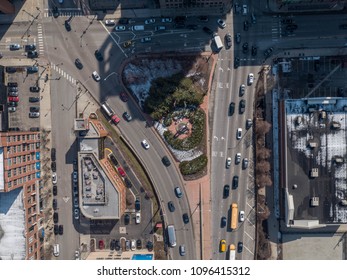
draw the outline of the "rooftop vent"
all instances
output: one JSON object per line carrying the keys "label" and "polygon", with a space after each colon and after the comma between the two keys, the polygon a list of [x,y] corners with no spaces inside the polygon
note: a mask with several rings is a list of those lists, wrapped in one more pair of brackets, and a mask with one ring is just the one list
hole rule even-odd
{"label": "rooftop vent", "polygon": [[310,176],[311,178],[315,178],[319,176],[318,168],[312,168],[310,172]]}
{"label": "rooftop vent", "polygon": [[319,205],[319,197],[312,197],[310,201],[310,206],[313,207],[318,207]]}

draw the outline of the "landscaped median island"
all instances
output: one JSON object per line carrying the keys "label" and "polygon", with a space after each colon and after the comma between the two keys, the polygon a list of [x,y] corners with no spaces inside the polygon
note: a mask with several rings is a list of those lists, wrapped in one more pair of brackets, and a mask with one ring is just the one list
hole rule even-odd
{"label": "landscaped median island", "polygon": [[149,58],[138,59],[130,63],[124,68],[123,77],[124,84],[137,100],[144,113],[148,114],[154,120],[154,126],[169,148],[176,160],[180,162],[180,170],[186,179],[195,178],[205,174],[208,161],[206,155],[206,113],[201,107],[205,97],[208,92],[208,83],[211,67],[208,57],[198,56],[185,56],[149,59]]}

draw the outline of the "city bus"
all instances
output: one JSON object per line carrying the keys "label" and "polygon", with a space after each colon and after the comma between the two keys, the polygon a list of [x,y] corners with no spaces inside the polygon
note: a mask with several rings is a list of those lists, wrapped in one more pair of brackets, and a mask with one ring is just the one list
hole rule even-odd
{"label": "city bus", "polygon": [[168,238],[169,246],[171,247],[175,247],[176,245],[176,238],[174,225],[169,225],[167,228]]}
{"label": "city bus", "polygon": [[231,224],[230,226],[232,230],[236,229],[238,225],[238,205],[236,203],[232,203],[230,208],[231,210]]}

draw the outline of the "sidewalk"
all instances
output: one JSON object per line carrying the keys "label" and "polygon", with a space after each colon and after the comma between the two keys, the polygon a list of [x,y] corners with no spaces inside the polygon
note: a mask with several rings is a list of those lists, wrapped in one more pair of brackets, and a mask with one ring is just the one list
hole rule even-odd
{"label": "sidewalk", "polygon": [[268,0],[268,6],[270,11],[276,13],[300,13],[317,12],[340,11],[344,10],[344,2],[335,0],[320,0],[302,1],[295,3],[288,3],[284,4],[280,1],[274,0]]}

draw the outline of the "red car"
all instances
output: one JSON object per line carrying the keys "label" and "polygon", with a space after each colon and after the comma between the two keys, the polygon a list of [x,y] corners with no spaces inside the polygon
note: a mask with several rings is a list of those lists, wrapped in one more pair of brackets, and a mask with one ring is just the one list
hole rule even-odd
{"label": "red car", "polygon": [[117,167],[118,171],[122,177],[125,177],[126,175],[125,171],[121,168],[123,167],[118,167],[118,169]]}
{"label": "red car", "polygon": [[120,118],[118,116],[114,114],[111,119],[112,119],[113,123],[116,125],[120,122]]}
{"label": "red car", "polygon": [[127,102],[128,101],[128,97],[125,92],[121,92],[120,95],[120,97],[123,102]]}
{"label": "red car", "polygon": [[19,102],[19,97],[10,97],[8,98],[9,102]]}
{"label": "red car", "polygon": [[102,250],[103,250],[105,246],[104,247],[104,242],[105,241],[101,240],[99,242],[99,249]]}

